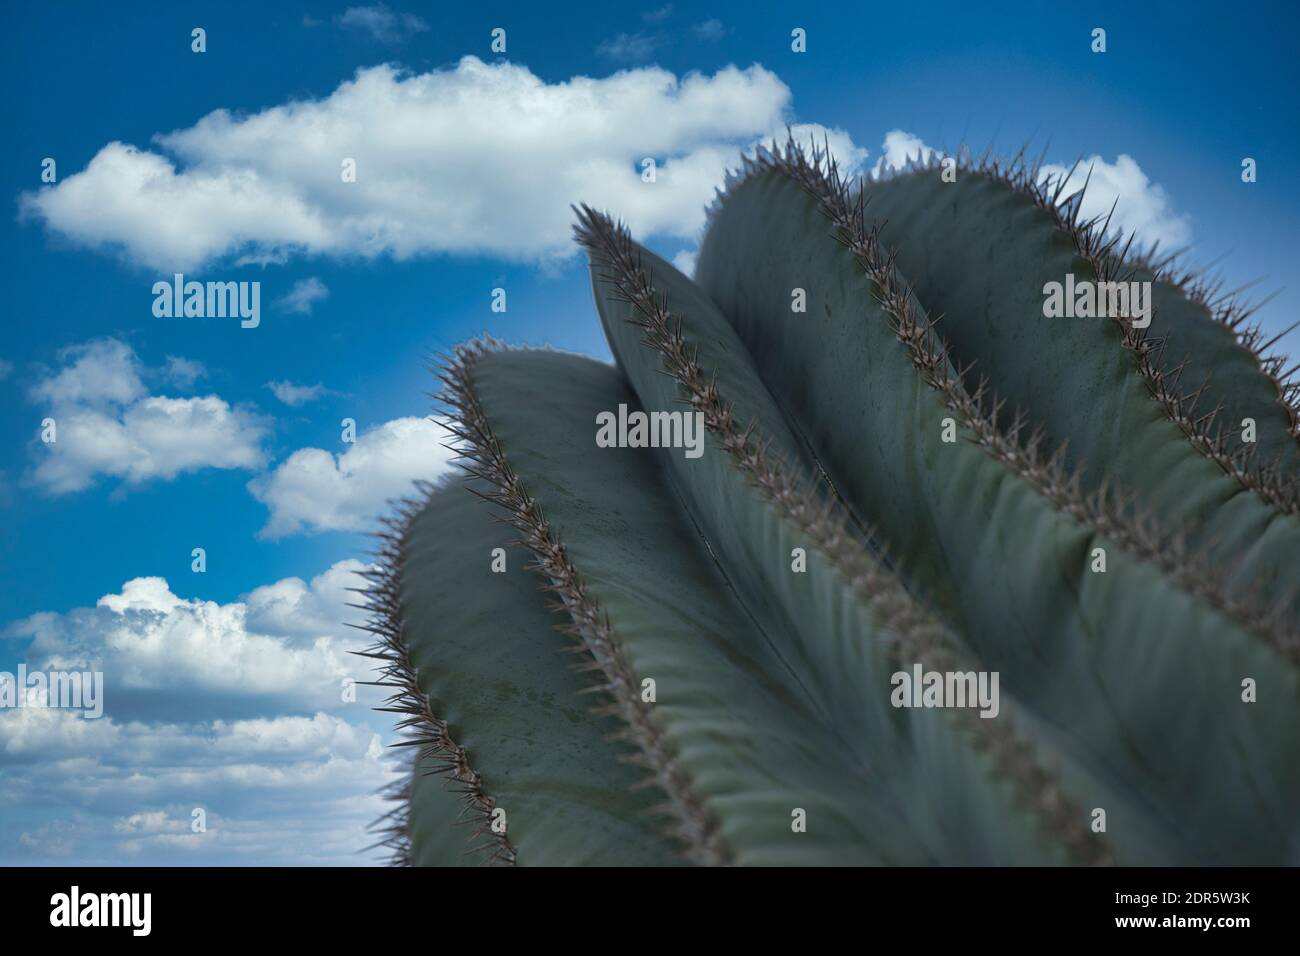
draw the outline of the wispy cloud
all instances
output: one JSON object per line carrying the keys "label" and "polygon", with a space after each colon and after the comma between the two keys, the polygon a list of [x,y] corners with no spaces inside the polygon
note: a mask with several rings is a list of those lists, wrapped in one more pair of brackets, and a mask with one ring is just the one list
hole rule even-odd
{"label": "wispy cloud", "polygon": [[267,383],[267,386],[279,401],[291,407],[297,407],[318,399],[327,391],[323,385],[318,383],[310,386],[296,385],[287,381],[275,381]]}
{"label": "wispy cloud", "polygon": [[603,41],[595,48],[598,54],[609,59],[622,62],[637,62],[650,59],[660,42],[660,38],[641,32],[635,33],[620,33],[613,37]]}
{"label": "wispy cloud", "polygon": [[278,307],[288,313],[311,314],[316,304],[327,299],[329,295],[329,291],[326,285],[316,277],[310,277],[297,281],[286,295],[277,300]]}
{"label": "wispy cloud", "polygon": [[716,18],[710,18],[692,26],[692,33],[697,39],[707,42],[717,41],[726,35],[727,30],[722,21]]}
{"label": "wispy cloud", "polygon": [[206,370],[202,363],[181,357],[169,355],[159,373],[163,380],[178,388],[187,389],[193,386],[197,380],[206,376]]}
{"label": "wispy cloud", "polygon": [[415,14],[395,11],[382,3],[366,6],[350,7],[336,19],[341,27],[359,30],[368,34],[379,42],[390,44],[400,43],[417,33],[429,31],[428,23]]}

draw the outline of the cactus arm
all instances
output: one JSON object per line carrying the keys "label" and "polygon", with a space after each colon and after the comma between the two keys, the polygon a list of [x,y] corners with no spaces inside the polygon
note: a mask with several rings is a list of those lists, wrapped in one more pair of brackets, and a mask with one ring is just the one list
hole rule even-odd
{"label": "cactus arm", "polygon": [[[916,828],[959,861],[1101,862],[1110,855],[1105,841],[1087,833],[1086,818],[1055,776],[1038,763],[1033,741],[1020,734],[1011,701],[1000,719],[981,719],[971,711],[898,711],[886,706],[890,674],[917,661],[928,671],[976,670],[961,642],[944,632],[889,573],[863,550],[838,502],[817,500],[787,462],[795,456],[794,442],[725,319],[688,279],[657,257],[632,243],[606,216],[583,209],[578,236],[590,252],[597,305],[612,348],[646,408],[666,410],[684,404],[702,411],[714,443],[698,462],[668,456],[702,525],[729,567],[758,593],[776,596],[785,613],[774,626],[784,655],[826,704],[848,742],[895,787]],[[806,548],[815,566],[806,574],[790,574],[789,554],[796,543]],[[770,439],[763,429],[770,424],[778,438]]]}
{"label": "cactus arm", "polygon": [[[594,653],[596,682],[626,726],[624,738],[638,747],[650,780],[665,794],[670,829],[697,862],[780,864],[821,862],[916,863],[933,859],[905,827],[896,808],[874,795],[869,775],[844,753],[845,747],[781,659],[761,638],[680,513],[656,458],[643,449],[596,448],[594,414],[635,400],[613,369],[587,359],[549,353],[461,349],[449,398],[475,438],[477,470],[490,477],[537,559],[538,570],[571,614],[573,630]],[[817,823],[796,834],[790,824],[796,807]],[[657,700],[648,704],[643,697],[645,678],[655,680]]]}
{"label": "cactus arm", "polygon": [[[1193,860],[1278,859],[1277,827],[1290,827],[1284,807],[1295,802],[1295,746],[1264,728],[1294,721],[1298,700],[1293,635],[1268,631],[1254,611],[1220,592],[1213,576],[1172,573],[1187,557],[1141,524],[1131,531],[1133,550],[1110,538],[1133,528],[1129,513],[1103,498],[1085,498],[1059,465],[1047,467],[981,418],[979,403],[968,399],[925,321],[900,322],[907,291],[870,282],[854,250],[866,237],[853,233],[851,209],[826,214],[801,177],[812,169],[796,157],[755,168],[716,208],[698,262],[698,277],[742,335],[768,385],[798,420],[841,490],[874,523],[896,556],[958,623],[987,665],[1002,670],[1004,686],[1094,763],[1110,767],[1135,802],[1156,802]],[[1187,723],[1149,703],[1181,687],[1214,688],[1216,704]],[[1233,691],[1242,674],[1269,674],[1277,694],[1271,714],[1239,704]],[[789,289],[802,284],[809,292],[808,317],[788,314]],[[957,444],[940,443],[939,422],[947,415],[966,428]],[[1103,545],[1111,561],[1107,574],[1089,573],[1090,550]],[[1236,767],[1237,780],[1224,780],[1224,765]],[[1151,666],[1135,673],[1134,656]]]}

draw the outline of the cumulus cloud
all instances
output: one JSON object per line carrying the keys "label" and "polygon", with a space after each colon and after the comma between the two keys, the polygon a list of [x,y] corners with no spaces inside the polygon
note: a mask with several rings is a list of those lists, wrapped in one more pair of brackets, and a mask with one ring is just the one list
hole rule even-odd
{"label": "cumulus cloud", "polygon": [[[345,607],[340,580],[348,578],[355,587],[360,562],[342,562],[308,585],[294,577],[252,592],[246,601],[227,604],[176,595],[163,577],[141,577],[126,581],[119,592],[102,596],[93,608],[80,608],[61,614],[39,613],[9,626],[8,638],[29,640],[26,655],[29,668],[104,672],[107,698],[116,698],[118,713],[128,706],[181,713],[195,694],[222,699],[233,714],[259,706],[268,699],[304,709],[329,706],[339,699],[341,680],[355,670],[346,659],[346,644],[338,635],[342,618],[356,619]],[[282,609],[291,604],[311,613],[289,627]]]}
{"label": "cumulus cloud", "polygon": [[[22,216],[41,221],[50,231],[87,246],[119,250],[134,261],[167,273],[230,257],[240,261],[282,261],[290,254],[403,258],[430,253],[486,254],[529,263],[573,255],[570,203],[584,201],[622,216],[638,236],[694,239],[704,223],[704,208],[743,148],[783,132],[791,117],[791,90],[774,74],[758,65],[680,77],[660,68],[625,69],[605,78],[576,77],[548,84],[523,66],[468,57],[451,67],[413,75],[388,64],[363,70],[322,99],[289,102],[245,116],[218,109],[190,127],[157,137],[151,151],[113,141],[101,149],[84,169],[20,200]],[[658,162],[656,183],[642,182],[639,162],[649,156]],[[356,160],[356,182],[340,182],[343,160]]]}
{"label": "cumulus cloud", "polygon": [[360,574],[367,566],[351,558],[336,563],[323,573],[306,582],[295,576],[258,588],[249,593],[244,602],[246,608],[245,625],[257,632],[308,638],[337,631],[340,620],[355,618],[355,613],[347,606],[356,601],[356,595],[348,589],[358,587]]}
{"label": "cumulus cloud", "polygon": [[[1081,216],[1085,219],[1108,215],[1114,205],[1111,229],[1125,234],[1136,231],[1139,242],[1146,244],[1157,242],[1165,248],[1180,248],[1188,243],[1192,236],[1190,221],[1186,215],[1175,213],[1164,188],[1151,180],[1134,158],[1121,153],[1112,164],[1099,155],[1093,155],[1079,163],[1062,194],[1062,202],[1080,191],[1088,180],[1087,191],[1082,199]],[[938,152],[916,135],[900,130],[893,130],[885,135],[882,154],[873,167],[873,175],[879,175],[884,168],[900,168],[910,160],[928,161]],[[1040,182],[1050,177],[1059,178],[1070,174],[1070,167],[1058,164],[1045,164],[1040,171]]]}
{"label": "cumulus cloud", "polygon": [[287,381],[274,381],[266,384],[279,401],[291,407],[297,407],[317,399],[326,391],[322,384],[308,386],[296,385]]}
{"label": "cumulus cloud", "polygon": [[[183,398],[149,395],[142,378],[145,370],[128,344],[109,338],[71,347],[59,354],[64,367],[35,383],[28,392],[29,399],[44,408],[44,416],[55,421],[54,441],[38,444],[39,460],[28,479],[48,494],[70,493],[89,487],[100,475],[113,476],[132,486],[153,479],[167,479],[204,468],[258,468],[263,462],[262,444],[267,430],[261,418],[251,411],[233,407],[216,395]],[[174,359],[158,373],[165,377],[196,377],[201,366]]]}
{"label": "cumulus cloud", "polygon": [[902,168],[910,161],[919,160],[926,163],[937,151],[924,143],[919,137],[901,130],[892,130],[887,133],[882,144],[882,153],[873,168],[873,175],[879,175],[885,168]]}
{"label": "cumulus cloud", "polygon": [[83,171],[70,176],[57,186],[21,196],[20,215],[39,217],[55,232],[92,248],[119,247],[138,263],[165,271],[187,271],[223,252],[249,244],[261,247],[296,245],[311,248],[327,227],[318,214],[291,190],[265,178],[253,169],[194,169],[178,174],[172,162],[160,155],[115,141],[102,148]]}
{"label": "cumulus cloud", "polygon": [[350,7],[336,19],[341,27],[354,29],[367,33],[376,40],[383,43],[400,43],[414,34],[429,31],[428,23],[415,14],[394,11],[383,3],[366,6]]}
{"label": "cumulus cloud", "polygon": [[131,347],[120,340],[106,339],[70,347],[59,353],[64,366],[58,372],[42,379],[29,390],[31,400],[57,407],[76,405],[126,405],[145,395],[141,364]]}
{"label": "cumulus cloud", "polygon": [[358,436],[349,449],[339,455],[319,448],[299,448],[271,472],[251,480],[249,490],[270,509],[270,518],[259,534],[270,539],[303,532],[370,530],[390,499],[410,496],[414,480],[435,481],[449,471],[453,454],[443,446],[450,436],[440,424],[427,419],[411,417],[392,420]]}
{"label": "cumulus cloud", "polygon": [[[1062,194],[1063,199],[1073,196],[1087,183],[1087,189],[1082,199],[1080,212],[1083,219],[1109,215],[1114,204],[1111,229],[1127,233],[1136,231],[1139,243],[1148,244],[1156,242],[1170,250],[1186,246],[1191,239],[1192,232],[1189,218],[1172,210],[1165,188],[1152,181],[1131,156],[1119,153],[1114,163],[1109,163],[1098,154],[1081,161]],[[1042,176],[1065,176],[1070,172],[1067,166],[1052,164],[1043,166]]]}
{"label": "cumulus cloud", "polygon": [[310,277],[296,282],[288,293],[277,301],[280,308],[289,313],[311,314],[316,303],[323,301],[328,298],[329,290],[322,281],[315,277]]}

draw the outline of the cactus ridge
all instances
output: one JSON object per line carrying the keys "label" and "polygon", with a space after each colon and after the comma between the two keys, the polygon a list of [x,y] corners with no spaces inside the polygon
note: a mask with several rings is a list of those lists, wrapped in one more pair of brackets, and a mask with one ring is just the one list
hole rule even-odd
{"label": "cactus ridge", "polygon": [[[1241,593],[1229,592],[1220,582],[1231,575],[1212,573],[1207,546],[1192,549],[1183,534],[1166,531],[1149,511],[1139,509],[1137,499],[1110,480],[1088,494],[1083,491],[1081,462],[1072,470],[1066,465],[1064,444],[1049,455],[1043,455],[1041,430],[1035,429],[1022,439],[1028,421],[1019,411],[1005,432],[996,422],[1003,403],[982,379],[973,393],[964,384],[967,370],[953,367],[945,341],[937,330],[942,319],[918,321],[912,295],[895,270],[893,256],[881,244],[878,228],[867,228],[864,196],[840,176],[835,159],[814,144],[809,152],[791,138],[784,148],[760,149],[755,157],[745,157],[740,175],[732,176],[710,210],[712,216],[735,187],[754,174],[770,170],[791,178],[814,198],[837,231],[837,239],[852,251],[878,290],[878,300],[927,385],[937,391],[987,455],[1003,464],[1081,527],[1110,540],[1142,562],[1155,566],[1191,596],[1197,597],[1300,667],[1300,630],[1291,612],[1292,593],[1266,603],[1255,587]],[[1009,181],[1033,182],[1019,158],[1009,169],[994,161],[981,160],[978,169],[991,171]],[[1086,241],[1095,241],[1095,230],[1071,225]],[[1069,214],[1059,214],[1067,227],[1072,221]]]}
{"label": "cactus ridge", "polygon": [[571,623],[559,629],[591,656],[591,668],[604,678],[588,690],[607,694],[608,703],[594,711],[597,715],[618,717],[626,728],[611,739],[635,745],[637,752],[626,758],[647,770],[668,801],[659,809],[671,818],[670,834],[682,842],[688,856],[702,863],[714,865],[729,863],[731,852],[720,837],[718,824],[675,757],[648,707],[639,697],[637,680],[620,647],[607,614],[589,594],[566,549],[510,465],[480,403],[471,372],[484,353],[506,349],[499,341],[486,337],[458,346],[440,377],[445,387],[438,398],[456,412],[456,423],[447,427],[461,443],[462,470],[497,489],[491,493],[472,492],[506,510],[506,520],[521,534],[520,543],[535,557],[534,569],[548,582],[544,589],[554,595],[554,608],[567,614]]}
{"label": "cactus ridge", "polygon": [[[366,623],[354,626],[375,636],[375,643],[355,654],[379,661],[379,680],[360,683],[392,689],[393,693],[376,710],[401,715],[395,727],[405,738],[389,746],[415,749],[410,771],[447,776],[449,788],[463,797],[462,817],[474,825],[468,839],[486,838],[465,852],[482,854],[482,862],[491,865],[514,865],[517,853],[505,834],[492,831],[491,817],[496,801],[484,790],[481,776],[472,766],[467,753],[450,735],[447,723],[434,713],[427,696],[421,691],[403,634],[398,586],[406,529],[435,490],[425,481],[417,485],[421,496],[398,502],[395,516],[384,520],[386,529],[376,535],[381,544],[373,553],[377,566],[358,573],[369,580],[369,587],[358,589],[365,603],[354,605],[370,613]],[[398,802],[398,807],[378,819],[373,827],[383,838],[373,846],[390,849],[392,865],[411,865],[410,817],[411,777],[403,775],[384,796]]]}
{"label": "cactus ridge", "polygon": [[[1078,255],[1090,264],[1098,282],[1128,282],[1139,269],[1149,269],[1162,280],[1201,296],[1218,320],[1235,331],[1239,345],[1247,349],[1275,388],[1276,400],[1288,419],[1291,436],[1300,438],[1300,382],[1291,381],[1296,369],[1284,372],[1285,358],[1264,354],[1277,341],[1263,342],[1263,332],[1245,325],[1254,309],[1231,294],[1224,298],[1212,280],[1199,281],[1195,274],[1169,274],[1169,260],[1154,259],[1154,250],[1134,251],[1135,236],[1110,232],[1111,214],[1081,219],[1082,202],[1089,184],[1063,200],[1065,190],[1080,164],[1078,160],[1066,173],[1040,178],[1041,160],[1027,162],[1024,147],[1007,163],[986,153],[978,159],[963,148],[953,158],[959,173],[982,175],[1025,197],[1051,216],[1058,230],[1070,238]],[[1184,393],[1179,388],[1183,365],[1168,372],[1160,366],[1165,342],[1149,335],[1150,328],[1135,328],[1130,316],[1109,316],[1120,328],[1123,348],[1132,358],[1133,368],[1167,418],[1178,426],[1191,446],[1242,485],[1285,514],[1300,517],[1300,481],[1279,461],[1258,462],[1258,446],[1247,444],[1233,451],[1219,416],[1220,404],[1206,412],[1201,405],[1204,387]],[[791,135],[784,148],[761,149],[757,160],[746,159],[739,173],[729,178],[723,196],[755,169],[771,167],[793,176],[810,162]],[[870,182],[883,182],[939,169],[941,159],[936,151],[926,159],[912,158],[902,167],[882,169]],[[837,171],[834,177],[817,175],[817,188],[828,198],[827,188],[845,193],[843,203],[850,206],[850,183],[840,180]],[[820,165],[826,154],[814,146],[813,166]]]}
{"label": "cactus ridge", "polygon": [[[600,275],[614,286],[617,296],[634,307],[640,319],[628,319],[646,333],[642,344],[660,354],[666,370],[682,388],[687,404],[703,413],[705,425],[749,483],[758,488],[778,513],[800,530],[883,625],[896,653],[931,670],[947,672],[966,671],[975,667],[946,630],[909,594],[898,578],[875,561],[851,531],[852,517],[841,499],[816,495],[807,476],[796,477],[785,462],[770,453],[771,442],[762,435],[756,420],[742,427],[718,387],[716,375],[706,376],[698,361],[698,353],[684,338],[681,320],[670,313],[666,296],[660,295],[625,225],[584,204],[577,209],[576,240],[611,271]],[[995,769],[1012,783],[1020,806],[1038,816],[1043,834],[1063,845],[1074,861],[1096,866],[1115,862],[1107,841],[1090,832],[1078,804],[1067,794],[1057,776],[1038,762],[1033,745],[1016,731],[1012,707],[1004,704],[1005,720],[989,721],[966,709],[944,711],[975,750],[992,756]]]}
{"label": "cactus ridge", "polygon": [[1230,330],[1238,346],[1250,354],[1260,373],[1270,381],[1276,393],[1276,400],[1290,422],[1289,433],[1300,441],[1300,363],[1288,367],[1289,358],[1284,354],[1271,351],[1277,342],[1300,325],[1296,322],[1277,335],[1268,336],[1260,324],[1249,321],[1257,310],[1273,298],[1276,292],[1257,301],[1249,301],[1242,296],[1248,286],[1225,291],[1226,280],[1205,270],[1181,265],[1182,250],[1161,256],[1156,245],[1132,255],[1130,262],[1135,269],[1151,272],[1156,280],[1178,289],[1188,300],[1206,311],[1214,321]]}

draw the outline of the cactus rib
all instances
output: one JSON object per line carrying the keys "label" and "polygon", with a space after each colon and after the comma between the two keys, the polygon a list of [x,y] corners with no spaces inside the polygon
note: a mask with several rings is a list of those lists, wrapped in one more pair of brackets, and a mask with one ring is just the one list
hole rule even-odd
{"label": "cactus rib", "polygon": [[1285,354],[1270,352],[1281,337],[1296,328],[1294,324],[1283,333],[1268,338],[1259,324],[1250,322],[1251,317],[1269,298],[1251,303],[1241,297],[1242,289],[1223,291],[1224,281],[1194,268],[1178,266],[1179,252],[1158,258],[1153,248],[1133,258],[1132,266],[1152,273],[1156,279],[1178,289],[1188,300],[1206,311],[1215,322],[1225,327],[1231,332],[1239,346],[1251,355],[1260,373],[1268,379],[1276,393],[1276,401],[1288,418],[1292,437],[1300,441],[1300,381],[1294,377],[1300,370],[1300,365],[1288,367]]}
{"label": "cactus rib", "polygon": [[[386,519],[387,530],[377,534],[382,544],[374,553],[378,566],[360,573],[370,580],[368,588],[360,589],[370,618],[359,628],[373,634],[377,640],[360,654],[381,662],[379,681],[361,682],[394,690],[377,710],[403,715],[395,727],[407,737],[392,746],[416,748],[412,769],[431,774],[445,774],[463,798],[464,814],[477,823],[468,839],[484,836],[486,840],[469,851],[485,853],[484,863],[513,866],[517,854],[506,834],[493,831],[490,818],[496,802],[484,789],[481,777],[472,765],[466,752],[451,736],[446,722],[434,713],[427,696],[420,689],[403,632],[398,585],[405,550],[404,533],[424,502],[417,498],[401,502],[395,518]],[[394,864],[410,864],[409,819],[400,809],[386,819],[381,817],[380,828],[386,837],[377,845],[392,849]],[[399,787],[391,795],[394,800],[411,795]],[[426,501],[433,488],[426,484],[420,487]]]}
{"label": "cactus rib", "polygon": [[603,712],[621,719],[626,728],[618,738],[637,746],[640,762],[669,800],[666,807],[675,821],[674,835],[681,840],[689,856],[703,863],[715,865],[729,862],[730,852],[720,837],[717,823],[665,741],[647,705],[637,693],[638,684],[614,634],[608,616],[590,595],[564,546],[512,468],[482,408],[472,377],[474,366],[485,353],[503,348],[502,343],[486,338],[459,346],[440,377],[446,388],[439,398],[455,410],[458,422],[450,428],[462,444],[465,471],[489,483],[497,491],[482,496],[507,510],[509,522],[521,535],[520,543],[534,555],[537,569],[572,623],[563,630],[586,650],[605,680],[598,687],[609,695],[609,705]]}
{"label": "cactus rib", "polygon": [[[748,481],[827,558],[830,565],[878,618],[900,654],[938,672],[967,670],[950,637],[910,595],[895,576],[875,561],[849,530],[851,518],[846,507],[835,498],[819,498],[773,454],[755,419],[742,427],[719,388],[716,374],[708,378],[683,334],[681,321],[669,311],[666,297],[658,294],[626,227],[585,205],[577,209],[576,240],[612,270],[606,277],[642,319],[634,322],[646,335],[642,344],[660,354],[666,370],[684,391],[688,405],[703,413],[705,425]],[[1021,806],[1037,815],[1044,833],[1063,846],[1075,861],[1093,866],[1114,862],[1108,843],[1088,830],[1083,813],[1056,776],[1038,761],[1032,744],[1016,731],[1013,720],[984,721],[973,711],[944,712],[961,724],[961,731],[973,749],[991,755],[998,770],[1012,783]]]}

